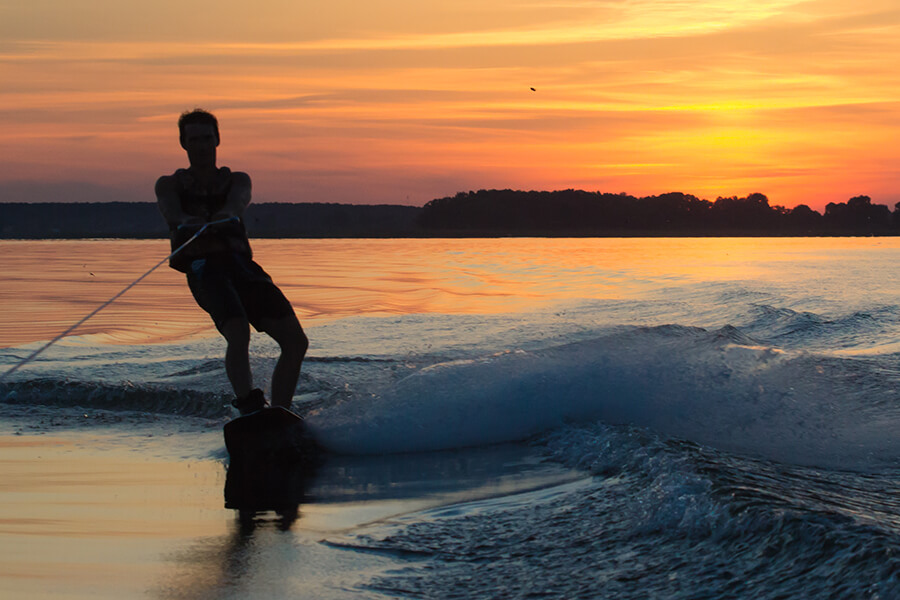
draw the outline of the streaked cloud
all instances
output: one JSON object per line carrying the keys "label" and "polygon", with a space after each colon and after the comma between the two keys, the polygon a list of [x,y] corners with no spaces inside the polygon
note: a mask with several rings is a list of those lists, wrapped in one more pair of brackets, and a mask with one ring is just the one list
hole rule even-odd
{"label": "streaked cloud", "polygon": [[174,136],[176,114],[197,105],[217,111],[223,123],[222,161],[252,173],[262,200],[353,198],[362,201],[419,203],[458,191],[447,186],[541,189],[578,187],[645,194],[679,190],[709,197],[762,191],[777,203],[819,206],[865,192],[881,203],[899,200],[894,164],[900,157],[890,141],[898,135],[896,62],[900,55],[900,9],[886,1],[766,0],[743,4],[718,0],[620,0],[598,1],[463,0],[438,6],[402,0],[364,4],[343,0],[309,6],[283,0],[264,1],[251,13],[243,2],[222,0],[211,13],[206,2],[165,0],[141,8],[110,0],[34,0],[29,3],[0,3],[0,181],[57,178],[139,187],[185,162]]}

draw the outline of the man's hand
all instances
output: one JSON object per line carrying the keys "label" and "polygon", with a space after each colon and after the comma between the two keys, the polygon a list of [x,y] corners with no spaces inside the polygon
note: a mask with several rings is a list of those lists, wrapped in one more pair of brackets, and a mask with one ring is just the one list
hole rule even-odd
{"label": "man's hand", "polygon": [[224,217],[224,222],[217,222],[223,220],[217,216],[216,216],[211,219],[209,228],[206,231],[215,231],[219,233],[227,235],[230,233],[243,238],[244,231],[239,218],[237,217]]}

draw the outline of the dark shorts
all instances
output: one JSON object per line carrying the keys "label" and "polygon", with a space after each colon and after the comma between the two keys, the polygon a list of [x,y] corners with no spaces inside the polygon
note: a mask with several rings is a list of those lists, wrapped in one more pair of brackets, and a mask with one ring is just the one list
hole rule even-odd
{"label": "dark shorts", "polygon": [[248,320],[257,331],[263,331],[262,319],[279,319],[294,314],[290,303],[270,277],[257,263],[241,255],[219,255],[194,261],[187,275],[188,284],[196,301],[212,318],[219,331],[230,318],[242,318]]}

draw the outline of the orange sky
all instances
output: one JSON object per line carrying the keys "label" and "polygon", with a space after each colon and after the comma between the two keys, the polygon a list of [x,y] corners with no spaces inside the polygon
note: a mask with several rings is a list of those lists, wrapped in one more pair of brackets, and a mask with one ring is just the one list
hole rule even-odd
{"label": "orange sky", "polygon": [[223,136],[219,162],[252,174],[256,201],[316,201],[421,204],[433,198],[481,188],[550,189],[575,188],[642,195],[681,191],[707,198],[763,192],[777,205],[805,203],[821,211],[826,203],[864,194],[892,207],[900,198],[898,131],[900,127],[900,9],[895,0],[753,0],[457,0],[438,4],[416,0],[301,0],[257,0],[254,10],[246,0],[157,0],[140,4],[113,0],[0,0],[0,200],[151,200],[154,178],[185,164],[174,123],[180,111],[202,105],[219,115]]}

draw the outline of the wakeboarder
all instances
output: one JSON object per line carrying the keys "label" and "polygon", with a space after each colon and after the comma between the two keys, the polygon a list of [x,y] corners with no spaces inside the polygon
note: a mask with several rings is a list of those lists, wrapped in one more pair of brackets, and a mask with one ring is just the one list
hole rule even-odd
{"label": "wakeboarder", "polygon": [[188,286],[198,305],[208,313],[227,343],[225,359],[226,373],[235,394],[234,406],[245,416],[266,407],[264,392],[254,387],[249,358],[250,325],[274,339],[280,346],[281,353],[272,374],[270,395],[272,405],[290,410],[301,367],[308,345],[308,340],[290,303],[268,274],[254,260],[243,221],[243,213],[251,201],[251,181],[248,174],[217,166],[217,148],[220,143],[218,121],[214,115],[201,109],[182,113],[178,121],[180,144],[187,154],[189,166],[159,178],[155,187],[158,206],[169,227],[173,252],[203,228],[199,236],[171,257],[169,266],[186,274]]}

